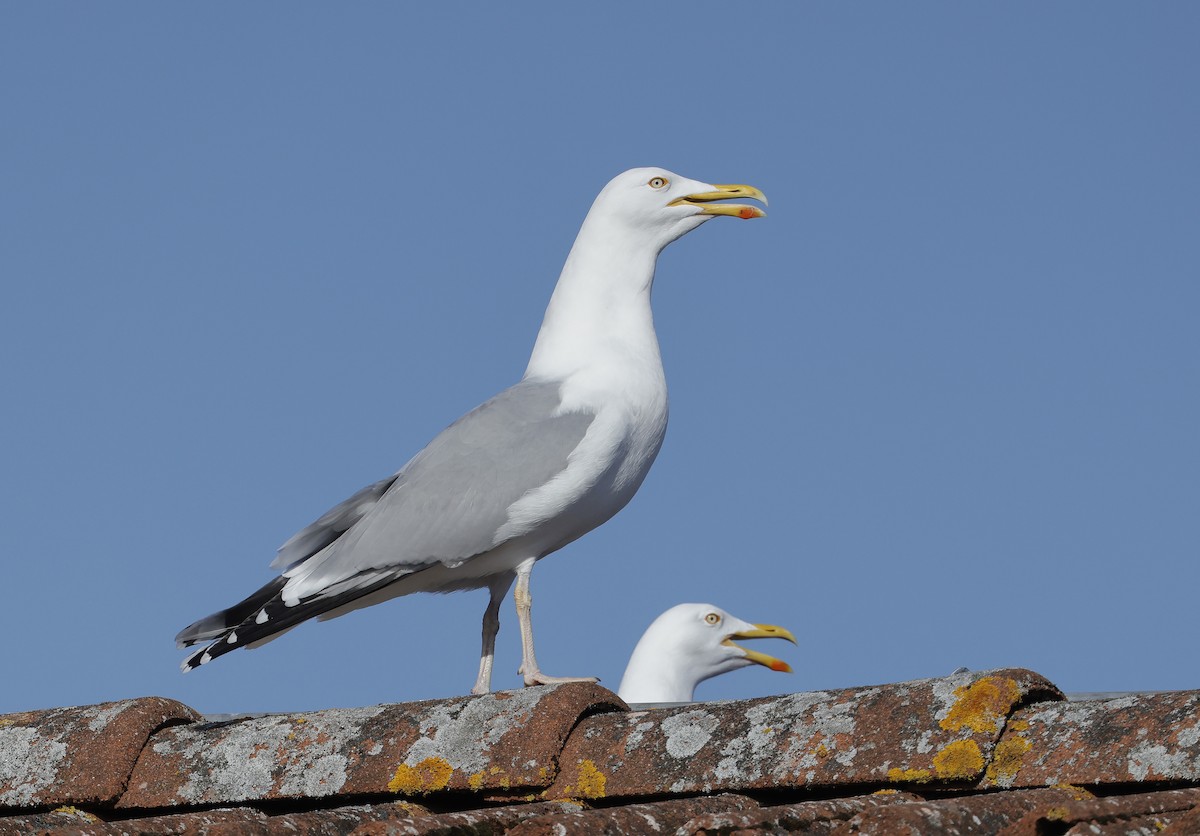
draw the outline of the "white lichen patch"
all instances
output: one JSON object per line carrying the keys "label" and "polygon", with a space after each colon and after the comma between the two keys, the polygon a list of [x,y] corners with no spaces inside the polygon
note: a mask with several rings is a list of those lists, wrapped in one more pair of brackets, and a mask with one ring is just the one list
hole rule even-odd
{"label": "white lichen patch", "polygon": [[67,746],[59,740],[41,737],[35,728],[15,726],[11,727],[0,727],[0,787],[4,788],[0,793],[0,805],[15,807],[28,806],[37,802],[38,794],[55,783],[59,766],[66,756]]}
{"label": "white lichen patch", "polygon": [[646,732],[654,728],[655,723],[651,722],[638,722],[625,738],[625,753],[628,755],[638,747],[643,739]]}
{"label": "white lichen patch", "polygon": [[834,696],[824,691],[789,695],[756,705],[745,713],[750,726],[746,733],[728,742],[722,750],[722,757],[714,771],[720,780],[747,783],[763,777],[763,769],[768,766],[772,779],[789,781],[803,770],[810,776],[829,756],[844,766],[849,766],[859,752],[857,748],[838,748],[837,736],[854,736],[856,727],[854,716],[859,701],[836,702]]}
{"label": "white lichen patch", "polygon": [[649,829],[642,832],[661,832],[662,828],[656,818],[648,813],[644,812],[640,812],[639,815],[645,822],[646,828]]}
{"label": "white lichen patch", "polygon": [[854,735],[856,729],[854,714],[858,703],[850,702],[841,702],[816,706],[812,713],[813,724],[818,732],[825,738],[831,739],[838,735]]}
{"label": "white lichen patch", "polygon": [[967,687],[986,676],[986,672],[967,672],[951,674],[947,677],[929,680],[918,680],[904,685],[917,686],[926,685],[930,686],[936,706],[935,711],[935,718],[939,723],[947,718],[960,697],[960,688]]}
{"label": "white lichen patch", "polygon": [[850,748],[839,749],[834,751],[834,759],[840,766],[850,767],[853,763],[860,750],[856,747],[848,747]]}
{"label": "white lichen patch", "polygon": [[761,776],[761,765],[775,760],[770,755],[777,750],[779,737],[782,732],[777,701],[756,705],[747,710],[745,715],[750,727],[746,733],[727,742],[720,752],[722,757],[714,769],[714,774],[722,782],[747,781]]}
{"label": "white lichen patch", "polygon": [[666,739],[665,746],[667,753],[676,758],[690,758],[698,752],[708,743],[719,724],[717,717],[703,710],[697,710],[671,716],[663,720],[660,727]]}
{"label": "white lichen patch", "polygon": [[346,767],[348,762],[344,755],[337,753],[331,753],[317,758],[300,770],[288,770],[280,788],[281,793],[287,796],[316,797],[328,795],[338,792],[347,781]]}
{"label": "white lichen patch", "polygon": [[412,745],[403,763],[414,767],[429,758],[440,758],[456,769],[471,775],[493,765],[489,748],[512,730],[521,726],[526,718],[533,716],[537,704],[545,693],[545,689],[528,689],[517,692],[508,692],[503,700],[487,697],[434,705],[421,719],[420,730],[423,736]]}
{"label": "white lichen patch", "polygon": [[183,801],[199,803],[214,801],[239,802],[265,796],[273,789],[275,765],[273,754],[285,741],[289,729],[278,724],[264,729],[260,721],[247,721],[227,730],[222,738],[215,742],[205,735],[197,734],[189,729],[179,729],[171,740],[153,746],[158,754],[179,754],[191,767],[187,770],[188,780],[178,791],[178,797]]}
{"label": "white lichen patch", "polygon": [[1177,735],[1178,744],[1184,747],[1194,747],[1200,740],[1200,722],[1196,722],[1194,725],[1180,730]]}
{"label": "white lichen patch", "polygon": [[1130,750],[1127,766],[1130,775],[1140,782],[1150,777],[1157,779],[1168,779],[1193,781],[1200,777],[1200,759],[1188,752],[1169,749],[1165,746],[1157,744],[1140,744]]}
{"label": "white lichen patch", "polygon": [[275,715],[242,721],[222,728],[216,740],[211,730],[182,727],[153,748],[158,754],[176,754],[192,765],[187,782],[178,790],[181,800],[197,803],[216,801],[242,801],[266,797],[276,793],[289,797],[330,795],[337,792],[347,782],[346,759],[341,750],[347,742],[360,736],[364,723],[384,710],[376,707],[322,712],[318,715]]}
{"label": "white lichen patch", "polygon": [[[915,747],[915,753],[920,754],[926,754],[934,750],[934,745],[930,742],[933,735],[933,730],[927,730],[922,732],[917,741]],[[906,744],[903,748],[908,752],[907,740]]]}
{"label": "white lichen patch", "polygon": [[89,730],[93,732],[98,732],[103,731],[112,720],[127,709],[136,703],[132,700],[123,700],[125,701],[115,702],[108,707],[100,710],[93,710],[87,724]]}

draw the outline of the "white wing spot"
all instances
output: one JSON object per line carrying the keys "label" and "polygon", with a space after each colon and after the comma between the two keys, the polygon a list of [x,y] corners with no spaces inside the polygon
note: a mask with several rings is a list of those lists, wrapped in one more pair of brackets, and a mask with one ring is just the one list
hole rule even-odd
{"label": "white wing spot", "polygon": [[270,620],[265,608],[260,610],[256,616],[256,624],[262,624]]}
{"label": "white wing spot", "polygon": [[227,638],[227,643],[234,644],[238,641],[236,632],[231,632]]}

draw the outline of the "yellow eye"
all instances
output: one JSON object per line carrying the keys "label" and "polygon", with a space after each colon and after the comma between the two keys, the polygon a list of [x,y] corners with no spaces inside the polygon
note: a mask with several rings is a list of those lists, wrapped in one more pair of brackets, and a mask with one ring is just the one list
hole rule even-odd
{"label": "yellow eye", "polygon": [[705,616],[705,620],[707,624],[714,625],[720,623],[721,619],[720,615],[716,613],[710,613]]}
{"label": "yellow eye", "polygon": [[648,185],[652,188],[658,190],[665,188],[668,184],[668,180],[666,178],[655,176],[648,181]]}

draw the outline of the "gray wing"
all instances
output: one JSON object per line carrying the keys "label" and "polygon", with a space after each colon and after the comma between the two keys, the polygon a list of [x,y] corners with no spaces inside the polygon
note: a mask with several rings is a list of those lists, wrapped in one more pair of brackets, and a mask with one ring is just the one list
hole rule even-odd
{"label": "gray wing", "polygon": [[508,520],[508,508],[529,491],[540,487],[566,468],[569,455],[578,446],[595,416],[585,412],[554,415],[561,401],[558,383],[522,381],[481,405],[444,430],[395,476],[365,488],[284,543],[273,565],[291,567],[286,574],[303,587],[302,597],[357,575],[377,578],[380,570],[406,572],[438,562],[452,566],[495,547],[497,533]]}
{"label": "gray wing", "polygon": [[317,520],[294,535],[279,548],[276,558],[271,562],[271,568],[288,569],[320,551],[338,539],[375,507],[380,499],[396,481],[400,474],[396,474],[362,489],[323,515]]}

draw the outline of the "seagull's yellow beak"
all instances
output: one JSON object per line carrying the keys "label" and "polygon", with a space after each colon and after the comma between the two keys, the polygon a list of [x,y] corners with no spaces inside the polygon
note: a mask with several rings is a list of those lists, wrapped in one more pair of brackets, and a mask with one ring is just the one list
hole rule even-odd
{"label": "seagull's yellow beak", "polygon": [[711,202],[736,198],[748,198],[757,200],[766,205],[768,200],[759,189],[747,185],[730,184],[713,186],[714,191],[695,193],[672,201],[669,206],[686,205],[700,205],[700,214],[725,215],[747,219],[764,217],[766,213],[757,207],[741,204]]}
{"label": "seagull's yellow beak", "polygon": [[791,632],[785,628],[773,625],[755,624],[754,629],[741,631],[733,634],[722,643],[728,646],[735,647],[742,651],[747,659],[775,671],[782,672],[792,672],[792,668],[787,663],[766,654],[746,649],[735,644],[731,639],[782,638],[797,644],[797,640]]}

